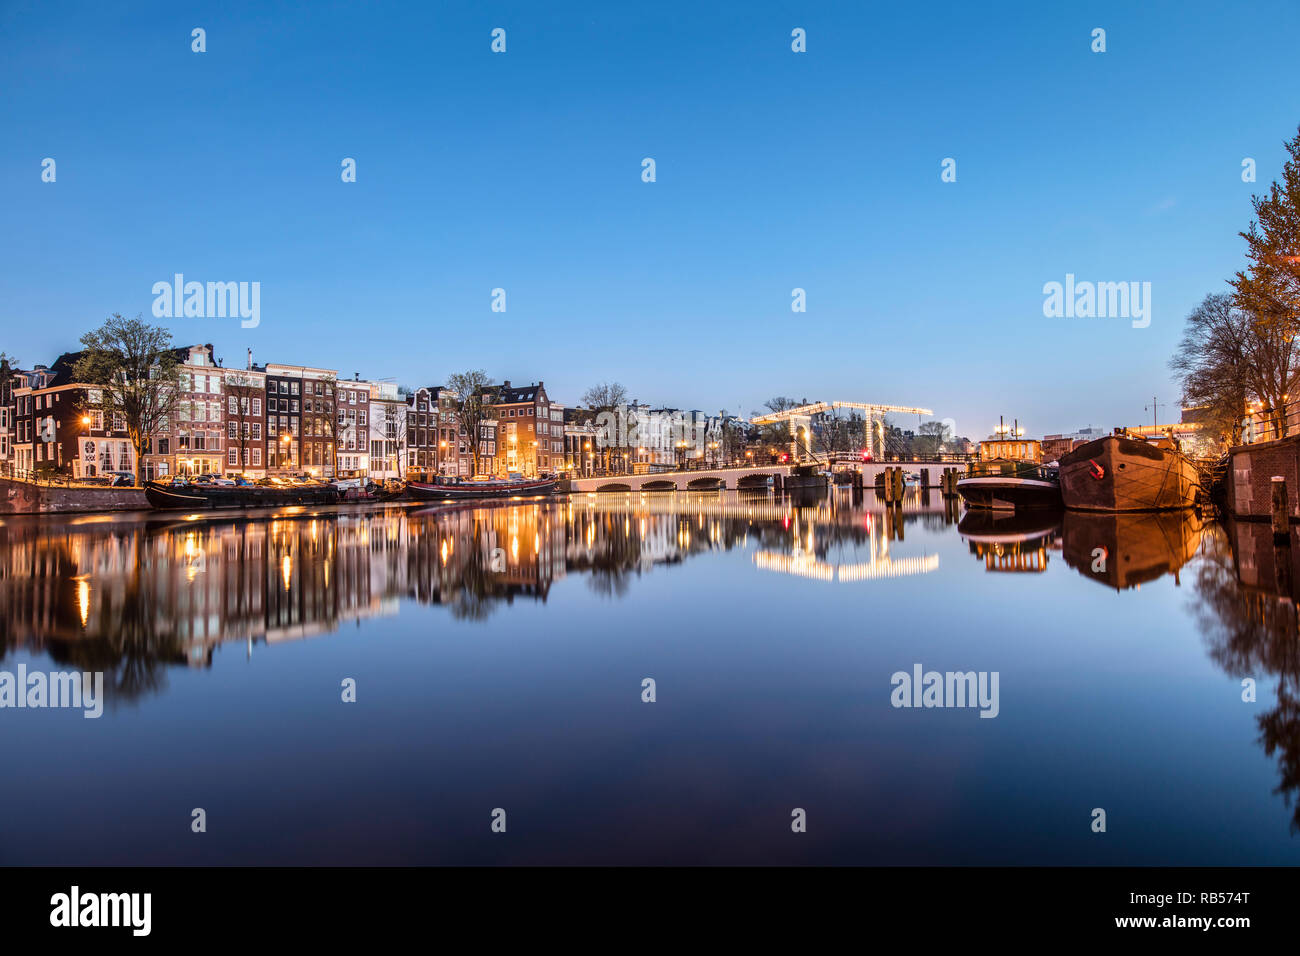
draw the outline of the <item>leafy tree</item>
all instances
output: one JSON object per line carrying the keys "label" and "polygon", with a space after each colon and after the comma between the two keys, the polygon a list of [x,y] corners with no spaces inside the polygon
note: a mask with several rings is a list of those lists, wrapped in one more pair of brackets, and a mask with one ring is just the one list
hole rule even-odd
{"label": "leafy tree", "polygon": [[152,437],[174,413],[178,399],[179,361],[171,346],[171,334],[167,329],[148,325],[139,317],[130,320],[115,312],[101,327],[82,336],[83,352],[75,363],[73,373],[77,381],[95,387],[87,390],[86,407],[102,413],[107,422],[118,416],[125,422],[127,434],[136,452],[136,485],[141,485],[144,458]]}
{"label": "leafy tree", "polygon": [[1231,279],[1237,306],[1253,318],[1255,325],[1249,355],[1254,374],[1254,389],[1259,399],[1271,409],[1279,438],[1287,434],[1286,405],[1300,369],[1297,339],[1300,334],[1300,131],[1284,146],[1289,156],[1284,164],[1281,182],[1274,181],[1267,195],[1251,197],[1255,218],[1241,237],[1246,240],[1249,265]]}

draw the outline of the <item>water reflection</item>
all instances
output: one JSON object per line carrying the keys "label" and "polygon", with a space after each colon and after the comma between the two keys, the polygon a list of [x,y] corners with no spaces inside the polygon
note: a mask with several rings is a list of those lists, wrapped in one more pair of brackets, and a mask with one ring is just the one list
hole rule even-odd
{"label": "water reflection", "polygon": [[1206,522],[1194,511],[1154,513],[1105,514],[1069,511],[1063,516],[1062,551],[1065,562],[1081,574],[1117,590],[1132,589],[1171,573],[1179,584],[1179,570],[1197,553]]}
{"label": "water reflection", "polygon": [[1027,512],[1005,512],[972,508],[961,519],[957,528],[969,546],[971,554],[983,560],[988,572],[1040,573],[1046,570],[1050,551],[1059,548],[1058,540],[1063,515],[1055,511]]}
{"label": "water reflection", "polygon": [[1276,790],[1293,810],[1291,833],[1300,833],[1300,694],[1300,616],[1296,613],[1300,584],[1295,573],[1300,566],[1295,533],[1287,544],[1276,545],[1268,523],[1231,522],[1207,534],[1202,559],[1196,566],[1194,610],[1212,660],[1228,674],[1238,679],[1251,678],[1261,684],[1270,677],[1276,679],[1276,706],[1256,718],[1264,753],[1277,759],[1280,781]]}
{"label": "water reflection", "polygon": [[396,614],[403,600],[443,606],[457,619],[480,620],[514,600],[545,602],[554,583],[569,574],[583,574],[594,593],[615,597],[625,594],[630,580],[660,564],[677,564],[698,553],[754,544],[759,568],[847,581],[920,573],[937,567],[938,556],[896,558],[890,552],[911,520],[943,521],[943,502],[917,496],[879,511],[844,491],[809,499],[776,498],[768,494],[594,495],[563,501],[476,507],[395,507],[367,512],[293,510],[270,517],[246,515],[6,521],[0,524],[0,618],[6,622],[0,658],[18,646],[41,652],[70,667],[103,671],[112,696],[135,697],[161,688],[165,665],[210,666],[214,649],[224,642],[274,643],[328,633],[347,622]]}
{"label": "water reflection", "polygon": [[[1160,863],[1185,844],[1186,831],[1228,801],[1294,805],[1300,794],[1300,553],[1274,546],[1268,524],[1204,524],[1194,515],[1133,516],[961,514],[953,501],[915,491],[898,504],[846,489],[789,499],[762,492],[598,495],[476,507],[391,506],[374,512],[337,507],[270,515],[158,516],[0,521],[0,656],[48,655],[56,666],[103,671],[111,700],[156,697],[129,731],[96,738],[84,779],[111,783],[115,810],[130,817],[142,788],[118,768],[163,747],[171,786],[245,778],[291,805],[328,803],[330,820],[350,813],[384,849],[364,859],[409,862],[407,829],[388,825],[393,807],[424,809],[433,792],[478,806],[524,775],[539,818],[569,820],[529,861],[648,862],[809,861],[747,832],[700,855],[699,805],[659,812],[704,780],[718,798],[708,812],[728,813],[761,786],[763,807],[799,787],[846,820],[852,840],[827,840],[818,862],[914,862],[920,845],[929,861],[1100,862],[1072,842],[997,820],[1059,817],[1055,781],[1086,779],[1124,788],[1138,774],[1170,785],[1142,792],[1147,816],[1164,824],[1132,831],[1125,860]],[[887,675],[914,660],[1000,668],[1019,696],[997,721],[963,721],[961,713],[901,714],[888,705]],[[263,845],[282,838],[290,811],[246,801],[246,838],[223,862],[318,860],[286,845],[268,858]],[[49,776],[82,723],[24,716],[32,731],[12,737]],[[1234,815],[1223,825],[1224,843],[1279,860],[1277,811]],[[561,811],[571,794],[552,780],[578,780],[617,812],[597,839]],[[492,862],[471,838],[423,831],[423,859]],[[378,707],[326,708],[339,674],[367,668]],[[649,666],[672,675],[679,708],[640,708],[637,682]],[[1223,674],[1259,681],[1260,715],[1224,706]],[[85,789],[75,781],[27,793],[13,819],[34,820],[61,794]],[[876,826],[899,806],[913,807],[916,840],[896,847]],[[260,646],[329,634],[355,622],[378,641],[320,640],[262,656]],[[338,790],[332,775],[342,760],[368,767],[356,788]],[[986,785],[955,772],[973,751],[986,763]],[[204,734],[202,751],[178,748],[176,726]],[[1024,786],[1013,814],[1002,815],[1008,779]],[[1198,761],[1178,749],[1190,739],[1217,759]],[[1232,756],[1249,775],[1224,774],[1218,761]],[[884,787],[878,768],[908,765]],[[1203,802],[1180,813],[1176,801],[1189,792]],[[459,621],[429,641],[431,622]],[[89,838],[63,829],[68,847]],[[173,859],[156,844],[147,859]],[[32,838],[25,859],[45,852]]]}

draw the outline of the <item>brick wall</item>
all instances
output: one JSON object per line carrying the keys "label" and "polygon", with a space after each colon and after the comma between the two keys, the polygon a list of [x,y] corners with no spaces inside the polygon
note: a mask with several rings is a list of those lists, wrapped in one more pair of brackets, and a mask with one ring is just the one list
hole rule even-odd
{"label": "brick wall", "polygon": [[1243,517],[1271,517],[1271,477],[1280,475],[1286,479],[1289,513],[1293,520],[1300,519],[1300,435],[1275,441],[1236,447],[1230,451],[1227,504],[1233,514]]}

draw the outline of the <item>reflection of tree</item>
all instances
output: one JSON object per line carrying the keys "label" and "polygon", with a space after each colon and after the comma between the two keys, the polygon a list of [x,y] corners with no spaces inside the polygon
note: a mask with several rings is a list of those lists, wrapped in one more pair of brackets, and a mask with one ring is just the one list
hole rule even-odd
{"label": "reflection of tree", "polygon": [[628,501],[622,495],[601,501],[525,503],[375,512],[347,516],[314,515],[220,516],[193,522],[162,514],[144,522],[123,521],[104,526],[57,523],[0,526],[0,659],[14,649],[31,649],[69,667],[104,673],[108,698],[130,699],[165,689],[168,666],[210,666],[218,647],[227,642],[271,643],[337,631],[342,621],[395,612],[403,600],[446,606],[458,620],[485,620],[497,606],[519,599],[545,601],[553,582],[567,575],[585,577],[592,592],[617,601],[626,595],[636,577],[658,566],[679,564],[698,554],[754,546],[780,552],[803,549],[824,556],[843,546],[871,545],[880,535],[878,514],[825,502],[801,507],[763,493],[754,495],[695,494]]}
{"label": "reflection of tree", "polygon": [[85,672],[104,672],[106,698],[111,701],[133,700],[161,691],[166,685],[166,666],[185,662],[185,652],[175,630],[163,632],[157,627],[157,598],[148,586],[148,580],[137,567],[124,586],[112,616],[105,619],[105,630],[86,639],[69,641],[62,640],[51,642],[47,649],[52,660]]}
{"label": "reflection of tree", "polygon": [[620,598],[627,594],[633,574],[640,566],[642,551],[642,542],[637,525],[625,530],[621,519],[617,521],[613,515],[598,516],[599,535],[603,545],[593,556],[587,565],[588,577],[588,586],[592,592],[603,597]]}
{"label": "reflection of tree", "polygon": [[[1294,806],[1291,831],[1300,833],[1300,803],[1295,799],[1300,792],[1300,647],[1297,642],[1297,609],[1292,597],[1247,588],[1239,582],[1231,552],[1216,533],[1214,546],[1206,547],[1196,573],[1195,590],[1198,600],[1192,609],[1206,638],[1210,658],[1228,674],[1237,678],[1277,675],[1277,706],[1256,719],[1261,732],[1260,741],[1267,756],[1277,756],[1281,781],[1275,792],[1282,794],[1289,808]],[[1289,581],[1290,550],[1285,547],[1276,550],[1274,560]],[[1248,540],[1257,533],[1269,533],[1269,527],[1261,524],[1262,532],[1248,526],[1232,529]]]}
{"label": "reflection of tree", "polygon": [[458,568],[459,574],[457,584],[449,604],[453,616],[465,620],[484,620],[489,616],[495,604],[504,597],[505,589],[498,574],[492,569],[490,553],[484,539],[483,525],[475,520],[470,540],[461,542],[463,558]]}

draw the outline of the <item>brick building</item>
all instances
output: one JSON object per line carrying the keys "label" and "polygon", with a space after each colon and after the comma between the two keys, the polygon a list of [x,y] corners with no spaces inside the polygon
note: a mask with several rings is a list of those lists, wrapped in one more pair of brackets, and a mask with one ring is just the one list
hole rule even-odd
{"label": "brick building", "polygon": [[225,470],[227,474],[239,474],[252,479],[267,477],[266,444],[267,410],[265,370],[252,365],[251,359],[248,368],[241,370],[228,370],[224,373],[226,445]]}
{"label": "brick building", "polygon": [[301,366],[267,363],[263,368],[266,378],[266,470],[268,476],[282,476],[305,473],[324,474],[324,461],[329,457],[326,448],[332,444],[334,427],[333,408],[333,382],[336,376],[334,371]]}
{"label": "brick building", "polygon": [[552,420],[552,404],[547,396],[543,382],[517,387],[507,380],[494,388],[493,414],[496,420],[497,468],[506,472],[518,472],[531,477],[560,470],[564,460],[564,434],[563,407],[558,408],[558,418]]}
{"label": "brick building", "polygon": [[105,422],[103,414],[90,408],[98,399],[97,390],[75,380],[73,369],[82,352],[62,354],[51,367],[37,366],[31,371],[17,371],[11,382],[10,403],[12,471],[17,477],[29,477],[43,471],[52,471],[70,478],[97,477],[108,471],[135,472],[136,456],[120,416],[112,416]]}
{"label": "brick building", "polygon": [[363,477],[370,474],[370,455],[371,383],[361,381],[358,374],[352,381],[339,381],[335,383],[335,436],[337,444],[336,475],[341,478]]}

